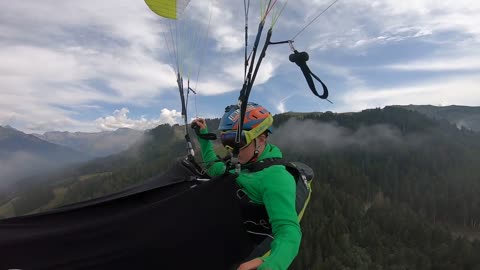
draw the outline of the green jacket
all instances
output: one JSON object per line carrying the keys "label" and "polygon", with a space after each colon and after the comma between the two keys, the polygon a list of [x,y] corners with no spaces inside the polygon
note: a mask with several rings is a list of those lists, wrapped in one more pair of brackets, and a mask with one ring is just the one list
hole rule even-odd
{"label": "green jacket", "polygon": [[[282,270],[287,269],[297,255],[302,235],[295,207],[296,189],[295,182],[292,175],[287,171],[283,165],[274,165],[257,172],[251,173],[244,169],[235,180],[253,202],[265,205],[272,228],[274,239],[271,245],[271,252],[268,257],[263,258],[264,262],[258,269],[261,270]],[[203,161],[208,162],[218,160],[211,141],[205,140],[199,138]],[[279,148],[268,143],[258,160],[269,158],[281,158],[282,154]],[[218,176],[223,174],[225,170],[225,164],[221,162],[216,162],[208,169],[208,173],[212,176]],[[201,133],[209,133],[205,128]]]}

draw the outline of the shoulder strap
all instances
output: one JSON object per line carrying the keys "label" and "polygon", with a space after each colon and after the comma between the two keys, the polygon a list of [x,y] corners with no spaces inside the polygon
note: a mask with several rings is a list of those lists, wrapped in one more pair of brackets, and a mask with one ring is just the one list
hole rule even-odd
{"label": "shoulder strap", "polygon": [[257,172],[262,170],[273,165],[283,165],[287,166],[291,163],[280,158],[266,158],[250,164],[249,164],[243,167],[251,172]]}
{"label": "shoulder strap", "polygon": [[268,159],[263,159],[254,163],[242,167],[247,169],[251,172],[257,172],[269,167],[273,165],[284,165],[286,169],[294,178],[297,183],[299,179],[309,180],[313,180],[313,172],[311,168],[299,162],[292,162],[284,160],[281,158],[266,158]]}

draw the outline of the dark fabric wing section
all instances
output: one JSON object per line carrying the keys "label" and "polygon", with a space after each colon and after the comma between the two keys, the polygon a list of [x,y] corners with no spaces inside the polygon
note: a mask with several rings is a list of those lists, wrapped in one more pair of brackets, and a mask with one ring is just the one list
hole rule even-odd
{"label": "dark fabric wing section", "polygon": [[199,268],[218,269],[227,269],[248,255],[253,247],[242,225],[238,202],[234,197],[235,187],[234,177],[228,176],[197,185],[190,181],[144,190],[141,186],[127,192],[62,208],[47,213],[8,219],[0,221],[0,269],[12,269],[195,269]]}

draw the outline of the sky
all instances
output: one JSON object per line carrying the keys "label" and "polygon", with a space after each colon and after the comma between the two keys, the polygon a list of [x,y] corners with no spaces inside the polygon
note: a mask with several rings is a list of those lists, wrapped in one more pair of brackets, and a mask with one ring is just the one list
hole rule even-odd
{"label": "sky", "polygon": [[[85,0],[79,1],[31,0],[13,1],[0,0],[0,126],[8,125],[28,133],[41,133],[54,130],[94,132],[125,127],[143,130],[165,123],[182,123],[181,110],[176,71],[180,69],[186,86],[188,77],[195,92],[188,95],[188,121],[196,117],[212,118],[221,116],[227,105],[236,103],[244,79],[244,1],[211,0],[193,1],[182,11],[179,21],[168,20],[154,14],[142,0]],[[450,1],[416,0],[339,0],[293,40],[295,49],[309,53],[309,68],[329,86],[331,104],[312,95],[299,68],[287,59],[291,52],[289,45],[270,45],[260,68],[249,100],[264,105],[273,114],[290,111],[301,112],[352,112],[391,105],[422,104],[480,106],[480,2],[463,0]],[[278,0],[269,17],[280,14],[273,28],[272,41],[289,40],[334,1],[309,1],[305,0],[285,1]],[[248,52],[252,50],[260,16],[260,1],[251,1],[249,11]],[[267,18],[266,29],[271,26],[271,19]]]}

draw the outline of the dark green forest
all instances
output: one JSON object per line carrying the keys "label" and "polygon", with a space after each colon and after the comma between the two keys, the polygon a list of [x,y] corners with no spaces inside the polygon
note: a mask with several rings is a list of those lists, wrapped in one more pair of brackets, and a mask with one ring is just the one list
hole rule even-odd
{"label": "dark green forest", "polygon": [[[299,254],[290,269],[480,269],[480,196],[480,133],[465,129],[460,129],[445,120],[435,120],[416,112],[397,107],[387,107],[383,109],[373,109],[355,113],[285,113],[274,116],[275,131],[268,139],[281,148],[286,159],[304,162],[315,170],[312,198],[302,223],[303,238]],[[75,202],[108,194],[142,182],[154,175],[163,171],[186,153],[184,138],[184,127],[163,125],[147,132],[148,138],[126,151],[117,155],[97,160],[41,178],[41,185],[30,188],[24,187],[24,193],[11,201],[17,215],[29,213],[57,198],[59,205]],[[206,122],[210,128],[218,126],[219,118]],[[63,199],[59,200],[54,190],[63,187]]]}
{"label": "dark green forest", "polygon": [[[393,107],[374,109],[352,114],[317,113],[307,114],[286,114],[276,116],[275,123],[282,136],[286,135],[282,128],[288,127],[293,134],[286,141],[275,137],[288,159],[304,161],[315,170],[314,196],[311,201],[302,225],[304,235],[300,252],[291,269],[480,269],[480,243],[474,236],[479,235],[480,203],[479,193],[480,185],[480,134],[457,127],[447,122],[432,120],[417,113]],[[324,140],[318,138],[322,132],[331,132],[341,130],[338,141]],[[308,145],[311,151],[298,151],[297,142]],[[310,133],[315,133],[313,139],[308,139]],[[338,144],[343,139],[349,143]]]}

